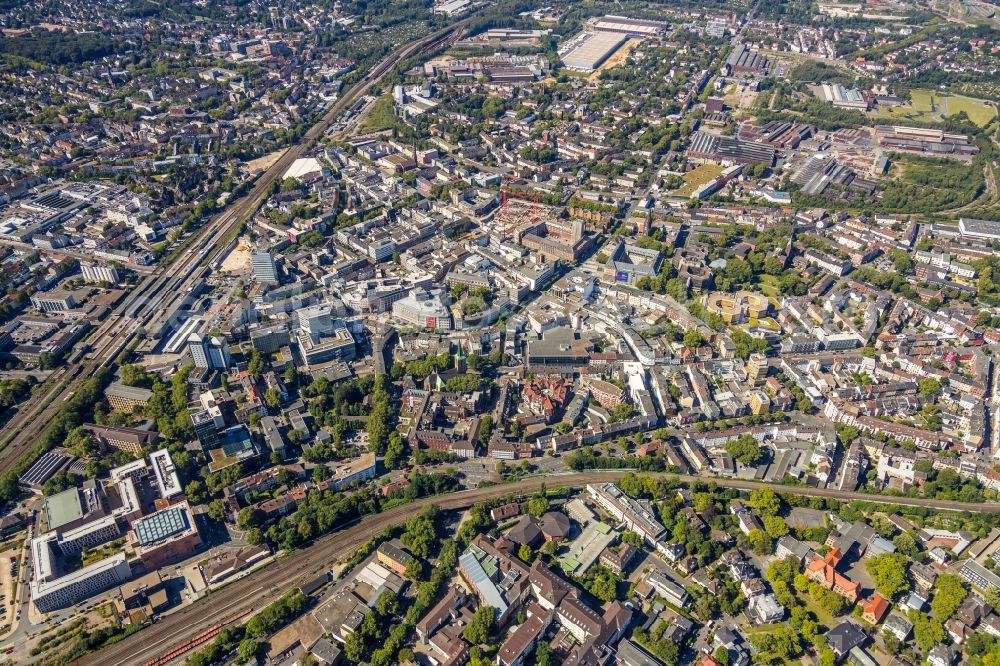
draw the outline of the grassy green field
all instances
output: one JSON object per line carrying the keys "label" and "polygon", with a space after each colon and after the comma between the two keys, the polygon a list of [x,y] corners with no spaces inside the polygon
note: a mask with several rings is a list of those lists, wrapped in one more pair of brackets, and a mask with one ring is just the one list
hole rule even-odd
{"label": "grassy green field", "polygon": [[913,90],[911,94],[911,104],[880,109],[878,117],[899,121],[932,121],[964,111],[972,122],[981,127],[988,125],[998,115],[995,105],[968,97],[942,94],[929,90]]}
{"label": "grassy green field", "polygon": [[997,108],[990,104],[981,101],[966,97],[956,96],[949,96],[947,99],[947,114],[952,115],[964,111],[972,122],[981,127],[988,125],[997,115]]}
{"label": "grassy green field", "polygon": [[395,126],[398,120],[394,113],[394,102],[391,94],[386,94],[377,100],[371,108],[368,114],[361,123],[360,128],[362,132],[380,131],[390,129]]}
{"label": "grassy green field", "polygon": [[767,296],[773,298],[777,298],[779,294],[779,290],[777,285],[779,277],[765,274],[760,276],[760,280],[759,289]]}
{"label": "grassy green field", "polygon": [[698,187],[715,179],[722,173],[723,167],[716,164],[706,164],[698,167],[684,176],[684,185],[673,193],[680,196],[690,196]]}

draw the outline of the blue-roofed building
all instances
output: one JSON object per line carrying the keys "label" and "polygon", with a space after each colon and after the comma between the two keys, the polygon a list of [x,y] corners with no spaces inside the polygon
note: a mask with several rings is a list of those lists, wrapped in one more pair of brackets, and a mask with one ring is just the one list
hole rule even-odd
{"label": "blue-roofed building", "polygon": [[492,581],[489,575],[473,551],[468,550],[461,556],[459,561],[461,569],[465,574],[468,580],[479,596],[483,604],[493,607],[500,616],[505,615],[508,609],[508,605],[500,591]]}
{"label": "blue-roofed building", "polygon": [[200,535],[192,512],[188,502],[184,501],[136,520],[129,535],[129,541],[148,572],[189,556],[201,545]]}
{"label": "blue-roofed building", "polygon": [[498,548],[493,540],[483,535],[478,535],[459,558],[459,570],[464,579],[475,592],[481,604],[496,608],[498,625],[503,625],[507,620],[512,609],[516,609],[530,589],[529,578],[529,568],[510,550]]}
{"label": "blue-roofed building", "polygon": [[876,536],[871,541],[867,549],[866,554],[868,556],[873,556],[888,553],[892,553],[896,551],[896,547],[891,541],[880,536]]}
{"label": "blue-roofed building", "polygon": [[912,592],[907,598],[905,602],[905,606],[910,609],[918,611],[923,611],[927,604],[927,599],[916,592]]}

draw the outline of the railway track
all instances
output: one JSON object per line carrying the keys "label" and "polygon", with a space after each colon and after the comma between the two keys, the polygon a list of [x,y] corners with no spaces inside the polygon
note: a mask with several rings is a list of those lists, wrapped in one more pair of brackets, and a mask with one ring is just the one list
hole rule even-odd
{"label": "railway track", "polygon": [[4,427],[5,434],[0,444],[0,474],[13,469],[35,445],[51,423],[63,402],[70,397],[77,382],[94,374],[98,369],[112,366],[117,356],[131,344],[141,327],[148,324],[177,298],[182,298],[187,285],[208,275],[212,261],[221,249],[218,242],[249,217],[265,199],[271,186],[347,109],[381,81],[399,62],[423,50],[433,49],[464,30],[461,22],[395,50],[359,83],[347,91],[304,135],[298,143],[288,148],[278,160],[259,177],[251,190],[198,230],[187,242],[188,251],[172,264],[159,266],[116,306],[108,319],[89,335],[89,339],[97,341],[90,354],[92,360],[67,364],[65,377],[39,400],[14,417]]}
{"label": "railway track", "polygon": [[[619,481],[628,470],[592,471],[535,477],[516,482],[422,499],[379,514],[366,516],[355,523],[317,541],[310,547],[290,554],[207,596],[184,609],[161,618],[152,629],[143,630],[116,644],[82,659],[80,663],[98,666],[128,666],[156,658],[211,627],[219,618],[242,612],[257,611],[291,588],[320,573],[390,526],[401,524],[431,504],[445,510],[461,510],[479,502],[514,495],[529,495],[544,486],[580,489],[588,484]],[[1000,512],[1000,504],[977,504],[927,499],[872,496],[854,492],[770,484],[730,479],[669,475],[685,483],[714,483],[719,486],[748,490],[768,488],[782,493],[917,506],[946,510]]]}

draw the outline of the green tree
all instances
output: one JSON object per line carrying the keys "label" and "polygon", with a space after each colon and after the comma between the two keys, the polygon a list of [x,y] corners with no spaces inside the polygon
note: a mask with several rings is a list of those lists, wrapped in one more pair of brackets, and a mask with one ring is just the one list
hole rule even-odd
{"label": "green tree", "polygon": [[330,478],[330,469],[324,464],[318,464],[313,468],[311,476],[314,483],[320,483]]}
{"label": "green tree", "polygon": [[908,559],[902,553],[882,553],[868,558],[865,564],[866,570],[871,576],[877,592],[887,599],[891,599],[901,592],[909,588],[908,569]]}
{"label": "green tree", "polygon": [[750,506],[757,510],[762,516],[775,515],[779,515],[781,508],[781,500],[775,492],[765,488],[761,488],[751,492],[748,502]]}
{"label": "green tree", "polygon": [[539,517],[548,511],[549,507],[549,502],[547,498],[544,494],[536,494],[528,499],[525,507],[527,512],[532,516]]}
{"label": "green tree", "polygon": [[798,571],[798,563],[795,557],[790,556],[783,559],[774,561],[768,566],[766,574],[768,579],[773,583],[782,581],[791,586]]}
{"label": "green tree", "polygon": [[846,599],[835,592],[824,588],[815,582],[811,582],[808,587],[810,596],[815,600],[818,605],[830,614],[836,616],[844,612],[848,608],[848,603]]}
{"label": "green tree", "polygon": [[909,618],[913,625],[913,635],[920,649],[925,653],[943,641],[945,637],[945,631],[942,624],[942,621],[916,611],[910,611]]}
{"label": "green tree", "polygon": [[484,605],[476,609],[469,623],[463,631],[462,635],[470,644],[475,645],[485,644],[488,640],[494,628],[495,618],[495,612],[493,607]]}
{"label": "green tree", "polygon": [[438,535],[436,525],[436,510],[431,506],[431,510],[427,510],[407,520],[404,531],[400,538],[413,554],[419,557],[428,557],[432,547],[438,540]]}
{"label": "green tree", "polygon": [[275,409],[279,408],[281,404],[280,392],[274,387],[272,387],[267,389],[264,396],[264,401],[268,407]]}
{"label": "green tree", "polygon": [[789,533],[789,528],[787,524],[782,518],[777,516],[765,515],[763,518],[764,527],[767,535],[773,539],[777,539],[786,535]]}
{"label": "green tree", "polygon": [[746,465],[753,465],[760,461],[763,457],[763,452],[755,438],[751,435],[744,435],[736,439],[729,440],[725,445],[727,453],[735,459]]}
{"label": "green tree", "polygon": [[253,349],[251,353],[251,357],[248,363],[247,368],[248,374],[256,380],[258,380],[263,376],[264,370],[264,361],[260,353],[257,349]]}
{"label": "green tree", "polygon": [[211,519],[222,523],[225,519],[226,512],[224,503],[220,500],[217,499],[210,502],[208,506],[208,514]]}
{"label": "green tree", "polygon": [[384,462],[385,467],[390,470],[401,468],[405,463],[407,459],[407,454],[406,441],[397,431],[393,430],[389,435]]}
{"label": "green tree", "polygon": [[763,663],[783,663],[802,654],[802,646],[799,638],[793,629],[785,625],[778,625],[769,631],[751,634],[749,639],[758,652],[757,656]]}
{"label": "green tree", "polygon": [[685,347],[692,348],[698,348],[703,344],[703,340],[702,336],[697,329],[689,329],[683,334],[682,343]]}
{"label": "green tree", "polygon": [[410,580],[415,581],[420,581],[423,577],[423,564],[421,560],[417,558],[412,558],[407,564],[403,575]]}
{"label": "green tree", "polygon": [[626,401],[623,401],[610,410],[609,420],[614,423],[622,422],[631,418],[634,414],[635,410],[632,404]]}
{"label": "green tree", "polygon": [[243,507],[237,514],[237,527],[241,530],[247,530],[253,527],[260,527],[262,520],[262,515],[253,507]]}
{"label": "green tree", "polygon": [[140,365],[133,364],[127,364],[121,366],[119,370],[120,381],[124,384],[130,386],[150,388],[151,383],[151,379]]}
{"label": "green tree", "polygon": [[488,445],[493,429],[493,421],[492,416],[487,414],[481,419],[477,434],[477,441],[484,447]]}
{"label": "green tree", "polygon": [[188,499],[194,504],[202,504],[208,497],[205,483],[198,479],[194,479],[185,486],[185,493]]}
{"label": "green tree", "polygon": [[71,430],[63,444],[74,456],[81,458],[89,458],[98,452],[98,445],[91,432],[82,427],[78,427]]}
{"label": "green tree", "polygon": [[921,395],[929,398],[938,395],[941,391],[941,385],[939,381],[932,377],[926,377],[918,380],[918,388]]}
{"label": "green tree", "polygon": [[756,530],[751,530],[747,536],[748,542],[752,550],[759,554],[767,554],[771,552],[772,548],[772,544],[770,539],[764,531],[755,529]]}
{"label": "green tree", "polygon": [[399,602],[396,596],[391,592],[386,589],[378,598],[376,602],[376,609],[379,614],[384,617],[390,617],[395,615],[399,610]]}
{"label": "green tree", "polygon": [[914,267],[914,263],[908,252],[898,249],[893,249],[889,251],[888,256],[892,262],[894,267],[898,273],[903,274],[909,272]]}
{"label": "green tree", "polygon": [[[63,470],[50,477],[43,485],[43,494],[46,496],[54,495],[76,486],[81,479],[76,475]],[[16,484],[16,476],[14,480]]]}
{"label": "green tree", "polygon": [[261,645],[258,642],[251,638],[246,638],[239,643],[238,650],[239,663],[244,663],[248,662],[255,657],[260,650]]}
{"label": "green tree", "polygon": [[964,600],[966,596],[966,590],[960,578],[953,574],[941,574],[937,579],[934,590],[931,606],[935,616],[940,623],[949,619]]}
{"label": "green tree", "polygon": [[344,644],[344,655],[351,663],[359,663],[363,661],[366,653],[366,647],[364,639],[360,632],[354,632],[347,637]]}
{"label": "green tree", "polygon": [[539,644],[535,654],[535,666],[556,666],[557,662],[548,644],[548,642],[543,640]]}
{"label": "green tree", "polygon": [[911,558],[915,556],[920,551],[916,540],[913,535],[907,532],[903,532],[895,536],[892,540],[898,551]]}
{"label": "green tree", "polygon": [[593,576],[586,589],[598,599],[606,603],[613,601],[617,596],[617,581],[609,571],[603,571]]}

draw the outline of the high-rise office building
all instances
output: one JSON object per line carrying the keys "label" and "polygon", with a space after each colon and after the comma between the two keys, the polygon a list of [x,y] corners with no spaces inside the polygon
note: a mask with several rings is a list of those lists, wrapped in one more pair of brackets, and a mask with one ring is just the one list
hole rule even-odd
{"label": "high-rise office building", "polygon": [[207,339],[196,333],[192,333],[188,340],[188,346],[196,367],[200,368],[221,369],[227,369],[233,363],[224,341],[217,337]]}

